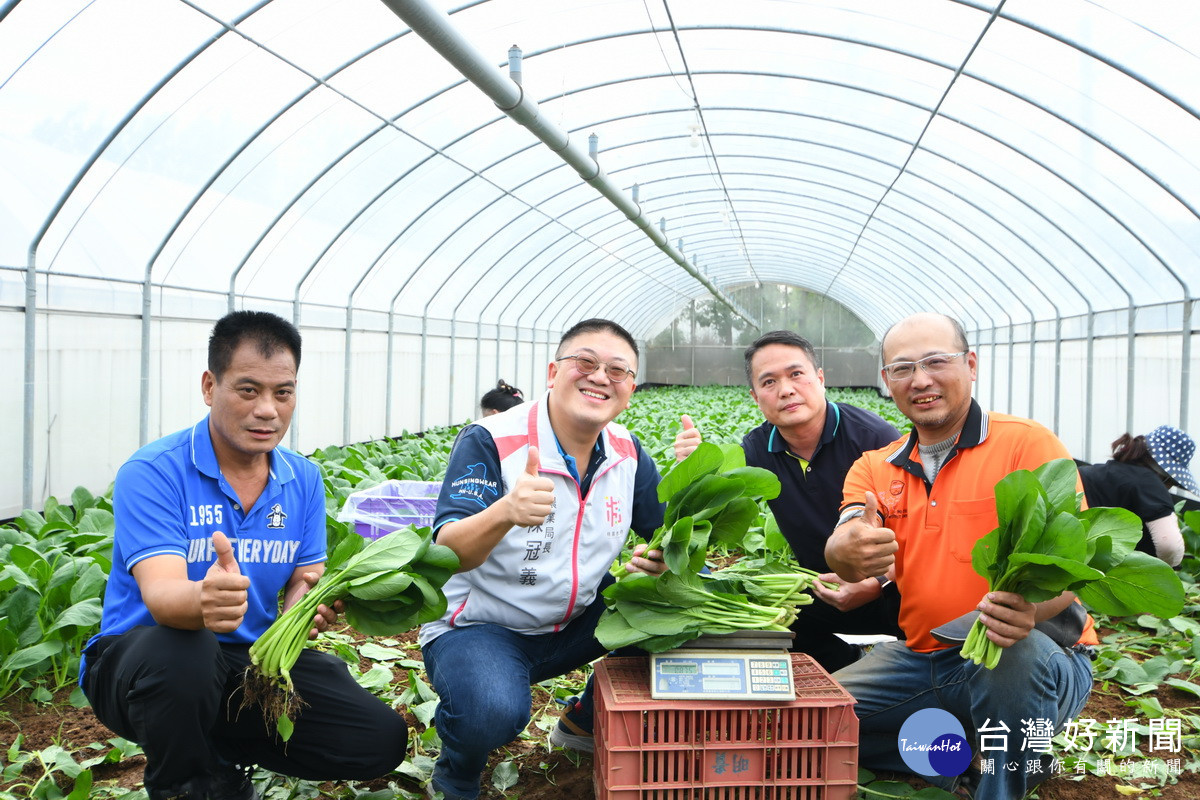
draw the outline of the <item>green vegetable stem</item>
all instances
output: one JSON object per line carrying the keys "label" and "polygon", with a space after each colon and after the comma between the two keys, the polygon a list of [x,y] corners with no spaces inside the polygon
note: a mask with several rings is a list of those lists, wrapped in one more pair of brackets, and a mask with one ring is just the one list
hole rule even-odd
{"label": "green vegetable stem", "polygon": [[[1182,582],[1168,564],[1135,548],[1142,534],[1140,518],[1125,509],[1102,507],[1080,511],[1076,466],[1071,459],[1055,459],[1032,472],[1018,469],[1001,479],[995,487],[998,527],[978,541],[972,551],[972,567],[989,582],[989,591],[1013,592],[1033,603],[1045,602],[1071,590],[1090,609],[1111,616],[1150,614],[1169,619],[1183,609],[1184,593]],[[998,663],[1004,649],[987,638],[987,628],[977,619],[961,649],[961,655],[992,670]]]}
{"label": "green vegetable stem", "polygon": [[343,600],[345,621],[361,633],[378,636],[405,633],[417,625],[439,618],[448,606],[441,588],[459,567],[459,560],[451,549],[432,543],[431,529],[408,526],[365,544],[337,567],[325,573],[314,587],[275,620],[250,648],[251,665],[243,677],[242,709],[256,703],[263,708],[269,725],[272,718],[283,741],[290,739],[294,718],[303,705],[289,673],[307,642],[319,604],[330,607],[339,599]]}

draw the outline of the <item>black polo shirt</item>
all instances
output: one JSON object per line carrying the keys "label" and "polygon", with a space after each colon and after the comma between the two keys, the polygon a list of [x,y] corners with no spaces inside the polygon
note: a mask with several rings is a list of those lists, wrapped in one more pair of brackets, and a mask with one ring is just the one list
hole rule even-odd
{"label": "black polo shirt", "polygon": [[774,424],[765,422],[745,436],[742,442],[748,465],[768,469],[780,479],[782,486],[780,496],[768,503],[782,532],[790,544],[800,565],[821,572],[830,571],[824,556],[825,543],[837,524],[846,473],[863,452],[878,449],[900,438],[899,431],[877,414],[854,406],[827,402],[825,426],[820,442],[806,468],[790,449]]}
{"label": "black polo shirt", "polygon": [[1117,507],[1132,511],[1142,520],[1143,534],[1137,549],[1155,556],[1155,549],[1146,522],[1169,516],[1174,513],[1174,499],[1160,478],[1148,467],[1114,460],[1110,460],[1103,464],[1083,466],[1079,470],[1089,507]]}

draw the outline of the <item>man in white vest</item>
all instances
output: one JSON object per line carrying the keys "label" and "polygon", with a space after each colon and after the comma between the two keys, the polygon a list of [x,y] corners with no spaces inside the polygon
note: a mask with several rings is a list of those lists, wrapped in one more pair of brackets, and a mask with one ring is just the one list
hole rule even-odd
{"label": "man in white vest", "polygon": [[[548,391],[537,400],[485,418],[463,430],[452,451],[434,522],[437,541],[455,550],[462,567],[444,586],[449,606],[443,617],[423,626],[419,635],[427,672],[441,700],[434,719],[443,746],[428,789],[448,800],[472,800],[480,794],[480,777],[491,751],[512,741],[526,728],[531,716],[531,685],[575,670],[605,654],[593,633],[604,604],[600,593],[631,529],[646,539],[663,523],[663,509],[657,498],[658,471],[635,437],[613,421],[628,405],[635,387],[638,353],[636,342],[624,328],[609,320],[591,319],[575,324],[563,336],[548,370]],[[591,750],[591,683],[551,735],[552,744]],[[658,574],[666,570],[659,551],[645,552],[645,544],[636,547],[626,569]]]}

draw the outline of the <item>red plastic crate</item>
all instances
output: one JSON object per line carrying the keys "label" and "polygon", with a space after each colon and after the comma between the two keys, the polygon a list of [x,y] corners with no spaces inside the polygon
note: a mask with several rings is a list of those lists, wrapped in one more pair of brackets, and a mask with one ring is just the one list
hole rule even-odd
{"label": "red plastic crate", "polygon": [[858,724],[851,696],[806,654],[792,654],[792,666],[797,698],[789,703],[734,700],[655,700],[650,697],[649,658],[606,658],[596,665],[594,683],[596,709],[594,779],[596,800],[850,800],[857,791]]}

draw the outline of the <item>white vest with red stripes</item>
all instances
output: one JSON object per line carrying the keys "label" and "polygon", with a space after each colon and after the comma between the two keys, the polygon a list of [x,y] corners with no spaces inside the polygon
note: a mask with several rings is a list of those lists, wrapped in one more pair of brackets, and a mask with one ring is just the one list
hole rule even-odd
{"label": "white vest with red stripes", "polygon": [[419,638],[422,646],[451,628],[491,622],[521,633],[538,634],[557,631],[596,600],[601,578],[619,556],[630,529],[638,457],[630,433],[622,426],[610,422],[600,434],[606,456],[585,497],[566,467],[547,414],[547,395],[539,399],[478,421],[494,438],[501,464],[500,496],[506,495],[526,467],[528,446],[539,447],[540,475],[553,479],[555,499],[552,513],[541,526],[511,528],[480,567],[452,576],[443,588],[448,600],[448,612],[440,619],[422,626]]}

